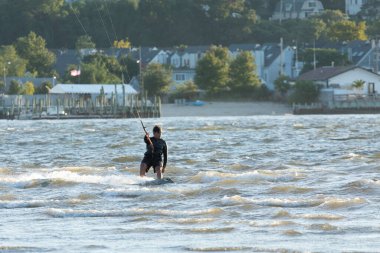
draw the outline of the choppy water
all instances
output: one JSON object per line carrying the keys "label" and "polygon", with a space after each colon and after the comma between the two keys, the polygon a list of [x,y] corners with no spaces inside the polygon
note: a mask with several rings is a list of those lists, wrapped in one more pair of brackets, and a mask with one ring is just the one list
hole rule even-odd
{"label": "choppy water", "polygon": [[169,161],[166,175],[177,183],[160,186],[141,186],[145,180],[137,176],[139,164],[144,151],[141,124],[136,120],[30,121],[0,121],[0,252],[187,252],[191,251],[280,252],[380,252],[380,116],[292,116],[281,116],[145,119],[145,124],[151,128],[156,122],[164,126],[164,135],[169,147]]}

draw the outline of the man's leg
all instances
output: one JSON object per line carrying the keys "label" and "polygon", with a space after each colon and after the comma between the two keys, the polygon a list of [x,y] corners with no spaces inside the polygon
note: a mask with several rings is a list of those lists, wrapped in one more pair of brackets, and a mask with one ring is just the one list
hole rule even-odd
{"label": "man's leg", "polygon": [[148,168],[148,165],[145,163],[141,163],[140,166],[140,176],[143,177],[145,176]]}
{"label": "man's leg", "polygon": [[155,172],[157,175],[157,179],[162,179],[163,176],[162,169],[163,168],[162,163],[158,163],[160,164],[155,167]]}

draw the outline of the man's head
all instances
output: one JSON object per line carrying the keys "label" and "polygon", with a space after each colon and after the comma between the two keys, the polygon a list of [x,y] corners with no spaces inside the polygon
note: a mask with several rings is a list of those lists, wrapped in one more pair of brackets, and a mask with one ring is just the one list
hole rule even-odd
{"label": "man's head", "polygon": [[156,125],[153,127],[153,133],[154,137],[159,138],[160,138],[162,130],[160,126]]}

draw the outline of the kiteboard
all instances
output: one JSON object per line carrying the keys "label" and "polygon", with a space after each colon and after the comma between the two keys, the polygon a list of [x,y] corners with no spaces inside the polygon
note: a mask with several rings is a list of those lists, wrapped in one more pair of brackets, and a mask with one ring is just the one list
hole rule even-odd
{"label": "kiteboard", "polygon": [[157,179],[149,181],[146,181],[146,182],[142,184],[146,186],[153,185],[161,185],[165,184],[174,183],[174,181],[172,179],[168,178],[163,178],[161,179]]}

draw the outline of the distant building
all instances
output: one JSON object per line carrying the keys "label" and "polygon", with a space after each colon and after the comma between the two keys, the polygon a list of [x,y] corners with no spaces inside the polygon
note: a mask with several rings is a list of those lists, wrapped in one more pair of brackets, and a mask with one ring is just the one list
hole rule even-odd
{"label": "distant building", "polygon": [[[344,66],[332,67],[322,67],[305,73],[300,76],[298,80],[304,80],[313,81],[314,83],[319,85],[323,88],[331,89],[333,91],[334,95],[339,94],[344,94],[343,90],[347,94],[353,93],[365,95],[372,95],[377,94],[380,90],[380,75],[377,74],[363,68],[355,66]],[[353,83],[360,80],[364,81],[364,86],[358,89],[354,89]]]}
{"label": "distant building", "polygon": [[321,13],[324,9],[321,1],[315,0],[281,0],[276,6],[275,11],[273,14],[271,19],[274,20],[297,19],[305,19],[311,16]]}
{"label": "distant building", "polygon": [[261,80],[266,86],[269,90],[274,91],[274,81],[281,75],[291,77],[295,77],[294,68],[294,60],[295,56],[294,51],[291,47],[287,46],[282,46],[282,49],[280,43],[266,43],[262,45],[256,44],[235,44],[230,46],[230,50],[233,55],[237,55],[241,51],[250,51],[255,58],[256,72]]}
{"label": "distant building", "polygon": [[359,12],[361,11],[362,5],[366,3],[368,1],[366,0],[345,0],[345,10],[346,14],[351,16],[355,15]]}

